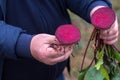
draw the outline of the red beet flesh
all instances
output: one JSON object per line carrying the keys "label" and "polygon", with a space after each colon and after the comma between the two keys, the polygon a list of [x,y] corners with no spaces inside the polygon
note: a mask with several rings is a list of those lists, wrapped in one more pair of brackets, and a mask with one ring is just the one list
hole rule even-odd
{"label": "red beet flesh", "polygon": [[66,25],[62,25],[58,27],[55,34],[57,38],[61,44],[70,44],[77,43],[80,39],[81,37],[79,28],[78,28],[75,26],[71,24],[64,24]]}
{"label": "red beet flesh", "polygon": [[107,29],[111,27],[111,26],[115,20],[115,13],[112,9],[107,7],[102,7],[104,8],[101,8],[95,11],[92,16],[91,19],[92,24],[97,28],[100,29]]}

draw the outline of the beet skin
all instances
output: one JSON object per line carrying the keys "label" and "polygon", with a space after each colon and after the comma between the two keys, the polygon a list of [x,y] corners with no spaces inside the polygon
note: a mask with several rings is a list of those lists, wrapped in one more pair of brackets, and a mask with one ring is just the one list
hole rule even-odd
{"label": "beet skin", "polygon": [[76,43],[80,40],[80,36],[81,37],[79,28],[78,28],[75,26],[71,24],[64,24],[66,25],[62,25],[58,27],[55,34],[56,38],[60,41],[61,44],[71,44]]}
{"label": "beet skin", "polygon": [[91,18],[91,21],[94,26],[99,29],[106,29],[110,28],[114,21],[115,21],[115,16],[116,18],[115,13],[111,8],[105,7],[103,7],[99,9],[94,12]]}

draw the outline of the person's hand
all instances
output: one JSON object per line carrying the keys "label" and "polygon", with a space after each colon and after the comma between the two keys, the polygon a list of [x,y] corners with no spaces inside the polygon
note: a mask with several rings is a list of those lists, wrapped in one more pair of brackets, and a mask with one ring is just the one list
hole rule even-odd
{"label": "person's hand", "polygon": [[[59,43],[56,38],[55,36],[46,34],[39,34],[37,35],[32,38],[30,47],[31,53],[33,57],[34,58],[39,61],[45,64],[49,65],[53,65],[57,63],[61,62],[65,60],[69,57],[73,50],[73,45],[69,45],[65,46],[63,45],[57,46]],[[50,45],[52,44],[57,44],[55,48]]]}
{"label": "person's hand", "polygon": [[104,43],[111,45],[117,42],[118,40],[118,33],[119,35],[118,25],[117,16],[116,19],[114,23],[113,24],[110,29],[105,30],[101,30],[100,33],[100,38],[103,39]]}
{"label": "person's hand", "polygon": [[[118,26],[118,22],[117,17],[116,15],[116,20],[115,21],[112,25],[111,28],[104,30],[100,30],[100,38],[103,39],[104,43],[107,44],[111,45],[117,42],[119,33]],[[93,8],[91,12],[90,11],[90,16],[98,9],[106,6],[98,6],[94,8]]]}

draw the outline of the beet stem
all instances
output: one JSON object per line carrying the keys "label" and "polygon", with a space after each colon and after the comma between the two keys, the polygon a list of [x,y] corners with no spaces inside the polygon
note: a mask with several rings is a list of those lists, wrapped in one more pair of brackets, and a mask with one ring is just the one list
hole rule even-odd
{"label": "beet stem", "polygon": [[111,45],[111,47],[120,53],[120,51],[115,45]]}
{"label": "beet stem", "polygon": [[85,50],[82,62],[81,69],[82,71],[84,63],[87,52],[88,48],[90,44],[91,40],[93,40],[93,36],[95,35],[96,30],[95,27],[91,35],[87,45]]}

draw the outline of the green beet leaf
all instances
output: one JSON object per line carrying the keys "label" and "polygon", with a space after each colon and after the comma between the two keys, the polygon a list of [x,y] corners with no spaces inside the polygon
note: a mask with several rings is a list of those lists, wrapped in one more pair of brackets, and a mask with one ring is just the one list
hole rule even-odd
{"label": "green beet leaf", "polygon": [[99,72],[101,71],[94,69],[96,68],[90,67],[88,71],[87,71],[85,76],[85,80],[104,80],[104,76]]}
{"label": "green beet leaf", "polygon": [[120,75],[119,74],[117,75],[113,78],[111,79],[114,80],[120,80]]}
{"label": "green beet leaf", "polygon": [[119,62],[120,62],[120,53],[115,50],[111,51],[113,52],[113,55],[115,59]]}
{"label": "green beet leaf", "polygon": [[97,61],[95,65],[95,67],[98,71],[100,68],[100,67],[103,63],[103,59],[104,51],[103,53],[104,49],[104,47],[97,55]]}
{"label": "green beet leaf", "polygon": [[99,59],[96,64],[95,67],[98,71],[103,63],[103,59]]}
{"label": "green beet leaf", "polygon": [[79,72],[78,80],[84,80],[85,75],[87,71],[89,68],[90,67],[88,67],[84,69]]}
{"label": "green beet leaf", "polygon": [[109,75],[107,71],[103,65],[101,65],[100,69],[100,73],[104,76],[106,80],[110,80]]}

